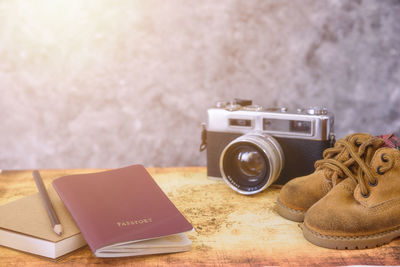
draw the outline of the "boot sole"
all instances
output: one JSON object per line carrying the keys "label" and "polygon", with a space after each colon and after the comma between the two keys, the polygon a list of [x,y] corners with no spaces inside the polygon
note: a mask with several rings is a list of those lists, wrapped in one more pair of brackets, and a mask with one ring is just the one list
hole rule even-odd
{"label": "boot sole", "polygon": [[348,249],[364,249],[373,248],[381,246],[390,242],[394,239],[400,236],[400,227],[393,230],[372,235],[361,236],[347,237],[335,236],[331,236],[320,234],[310,229],[303,223],[302,227],[304,237],[310,242],[318,246],[333,249],[343,250]]}
{"label": "boot sole", "polygon": [[287,219],[297,222],[303,222],[304,220],[305,212],[303,211],[295,210],[288,207],[283,204],[278,197],[277,202],[277,210],[278,214]]}

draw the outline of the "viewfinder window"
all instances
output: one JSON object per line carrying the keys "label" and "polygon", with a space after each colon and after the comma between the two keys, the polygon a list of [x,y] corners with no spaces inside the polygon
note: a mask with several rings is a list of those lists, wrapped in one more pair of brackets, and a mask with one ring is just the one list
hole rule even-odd
{"label": "viewfinder window", "polygon": [[243,119],[229,119],[229,124],[230,126],[247,127],[252,127],[252,122],[251,120]]}
{"label": "viewfinder window", "polygon": [[263,129],[264,131],[285,132],[289,133],[291,132],[305,134],[311,134],[311,121],[292,120],[272,119],[267,118],[263,119]]}

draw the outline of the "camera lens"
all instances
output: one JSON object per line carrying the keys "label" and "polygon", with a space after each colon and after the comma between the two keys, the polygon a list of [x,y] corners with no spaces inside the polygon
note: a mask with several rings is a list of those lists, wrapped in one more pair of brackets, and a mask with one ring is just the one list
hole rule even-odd
{"label": "camera lens", "polygon": [[242,194],[254,194],[263,190],[273,183],[278,178],[283,166],[284,160],[282,150],[278,142],[270,135],[262,133],[249,133],[237,138],[227,145],[221,155],[220,162],[220,171],[225,182],[236,191]]}
{"label": "camera lens", "polygon": [[265,172],[266,165],[263,157],[261,153],[252,147],[244,147],[239,150],[237,154],[237,159],[238,165],[241,171],[246,175],[250,177],[257,176]]}
{"label": "camera lens", "polygon": [[241,142],[232,145],[227,151],[223,160],[224,170],[225,175],[230,178],[230,182],[240,188],[255,188],[261,185],[265,184],[266,173],[269,173],[269,161],[265,156],[261,149],[248,142]]}

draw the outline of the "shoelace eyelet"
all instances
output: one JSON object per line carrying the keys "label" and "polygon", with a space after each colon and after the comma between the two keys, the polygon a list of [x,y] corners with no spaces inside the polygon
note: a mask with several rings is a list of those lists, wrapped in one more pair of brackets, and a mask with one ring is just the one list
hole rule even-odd
{"label": "shoelace eyelet", "polygon": [[371,195],[370,194],[369,190],[365,196],[360,190],[360,195],[365,198],[367,198]]}
{"label": "shoelace eyelet", "polygon": [[388,162],[388,159],[385,158],[386,154],[387,153],[382,153],[381,156],[381,161],[384,162]]}
{"label": "shoelace eyelet", "polygon": [[358,137],[354,139],[354,145],[358,147],[362,146],[361,145],[361,143],[356,142],[358,141]]}
{"label": "shoelace eyelet", "polygon": [[378,166],[376,169],[376,173],[380,175],[383,175],[385,173],[381,171],[380,170],[382,166]]}
{"label": "shoelace eyelet", "polygon": [[376,178],[374,183],[371,183],[369,180],[368,183],[369,185],[373,187],[377,186],[378,182],[378,178],[377,180]]}

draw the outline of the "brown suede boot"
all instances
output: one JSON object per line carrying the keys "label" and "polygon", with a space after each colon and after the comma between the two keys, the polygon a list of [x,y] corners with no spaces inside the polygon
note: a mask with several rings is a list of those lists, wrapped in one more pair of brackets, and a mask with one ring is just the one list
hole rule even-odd
{"label": "brown suede boot", "polygon": [[400,151],[394,148],[382,147],[376,151],[371,162],[366,157],[365,162],[361,162],[356,176],[351,176],[335,187],[324,197],[308,210],[303,225],[303,233],[305,238],[316,245],[328,248],[341,249],[359,249],[376,247],[389,242],[400,235]]}
{"label": "brown suede boot", "polygon": [[283,186],[277,201],[277,211],[281,216],[293,221],[302,222],[306,211],[315,203],[328,193],[333,187],[347,177],[349,173],[353,173],[357,170],[358,166],[352,155],[359,158],[369,150],[373,152],[381,145],[370,142],[375,138],[369,134],[361,133],[357,133],[346,136],[346,138],[338,140],[333,148],[326,149],[323,154],[323,159],[316,162],[316,168],[315,172],[309,175],[293,179]]}

